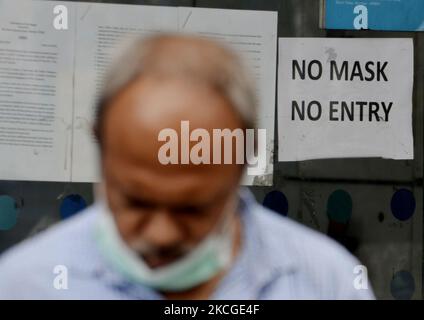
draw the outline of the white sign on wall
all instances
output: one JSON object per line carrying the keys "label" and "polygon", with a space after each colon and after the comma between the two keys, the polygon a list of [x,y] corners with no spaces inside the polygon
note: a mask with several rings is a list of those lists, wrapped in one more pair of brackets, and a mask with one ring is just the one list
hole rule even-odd
{"label": "white sign on wall", "polygon": [[294,161],[329,158],[364,157],[378,157],[396,159],[413,159],[412,106],[413,74],[413,39],[348,39],[326,38],[279,38],[278,97],[279,161]]}

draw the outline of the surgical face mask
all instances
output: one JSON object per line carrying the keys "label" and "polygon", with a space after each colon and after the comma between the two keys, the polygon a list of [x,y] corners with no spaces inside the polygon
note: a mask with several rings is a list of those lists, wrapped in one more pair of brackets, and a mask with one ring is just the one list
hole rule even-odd
{"label": "surgical face mask", "polygon": [[109,262],[120,272],[130,280],[144,285],[160,291],[169,292],[183,291],[205,282],[210,279],[221,271],[229,267],[232,261],[233,235],[230,218],[235,209],[235,205],[226,205],[226,212],[223,213],[223,220],[217,225],[213,231],[194,248],[178,260],[162,267],[152,268],[133,250],[123,241],[116,226],[113,216],[108,207],[105,201],[100,201],[100,209],[96,231],[96,239],[102,253]]}

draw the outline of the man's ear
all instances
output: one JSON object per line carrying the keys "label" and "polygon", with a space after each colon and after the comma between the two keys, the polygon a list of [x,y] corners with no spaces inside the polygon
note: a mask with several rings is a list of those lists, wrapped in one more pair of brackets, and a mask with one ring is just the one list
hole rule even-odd
{"label": "man's ear", "polygon": [[101,144],[101,134],[100,130],[99,125],[97,122],[91,127],[91,132],[95,138],[98,145],[100,146]]}

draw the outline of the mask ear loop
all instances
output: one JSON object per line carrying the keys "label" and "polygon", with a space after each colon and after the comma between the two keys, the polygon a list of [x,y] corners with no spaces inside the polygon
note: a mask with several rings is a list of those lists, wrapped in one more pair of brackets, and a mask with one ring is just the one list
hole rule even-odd
{"label": "mask ear loop", "polygon": [[231,220],[235,217],[237,213],[236,213],[238,206],[238,197],[234,198],[231,198],[230,201],[225,204],[224,208],[222,213],[223,217],[217,224],[213,229],[212,233],[214,232],[218,234],[224,234],[228,232],[232,232],[229,230],[231,227]]}
{"label": "mask ear loop", "polygon": [[215,231],[218,236],[228,237],[230,242],[229,246],[231,246],[231,256],[230,260],[228,264],[225,268],[225,270],[228,270],[234,262],[235,258],[233,254],[233,250],[235,241],[235,223],[231,223],[236,217],[240,202],[240,198],[237,193],[237,196],[233,198],[225,205],[224,210],[224,216],[222,220],[217,227],[218,231]]}

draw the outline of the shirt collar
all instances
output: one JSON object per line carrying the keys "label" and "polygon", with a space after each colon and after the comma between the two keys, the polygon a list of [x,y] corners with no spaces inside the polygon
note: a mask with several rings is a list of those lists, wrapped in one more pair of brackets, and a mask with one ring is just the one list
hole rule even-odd
{"label": "shirt collar", "polygon": [[[283,243],[280,252],[274,252],[266,242],[266,238],[270,237],[267,230],[264,229],[259,216],[264,213],[264,208],[258,204],[253,195],[245,186],[239,190],[240,201],[239,214],[240,212],[243,227],[242,244],[241,251],[231,270],[227,274],[213,297],[219,299],[220,297],[231,298],[230,293],[234,292],[241,299],[257,299],[263,290],[277,279],[285,274],[293,272],[296,268],[293,257],[285,247]],[[278,259],[279,263],[274,263],[273,255],[277,254],[284,255],[285,259]]]}

